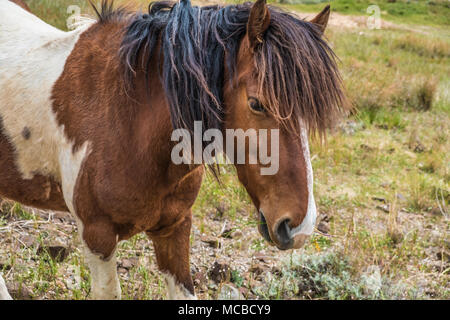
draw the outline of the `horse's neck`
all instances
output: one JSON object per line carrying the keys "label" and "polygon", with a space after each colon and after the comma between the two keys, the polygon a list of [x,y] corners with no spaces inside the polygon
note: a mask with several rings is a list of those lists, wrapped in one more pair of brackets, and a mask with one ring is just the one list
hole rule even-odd
{"label": "horse's neck", "polygon": [[[133,166],[144,175],[151,176],[154,181],[156,175],[161,175],[157,180],[169,185],[173,184],[177,184],[191,173],[198,170],[198,166],[176,165],[172,162],[171,155],[173,144],[171,140],[173,129],[168,102],[159,73],[161,59],[158,55],[154,55],[150,61],[148,70],[137,70],[133,85],[133,90],[129,92],[131,96],[130,101],[137,102],[132,104],[133,114],[134,116],[130,118],[130,110],[126,111],[126,108],[115,109],[121,113],[120,119],[132,119],[130,139],[136,144],[135,150],[136,154],[141,154],[135,159],[140,159]],[[148,73],[148,79],[145,77]],[[124,124],[129,127],[128,123]]]}

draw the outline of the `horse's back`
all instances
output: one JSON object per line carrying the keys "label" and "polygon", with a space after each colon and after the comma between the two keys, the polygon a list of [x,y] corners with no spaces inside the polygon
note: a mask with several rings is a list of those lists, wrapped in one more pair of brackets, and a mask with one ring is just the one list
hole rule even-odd
{"label": "horse's back", "polygon": [[[82,30],[67,33],[59,30],[47,24],[35,16],[7,0],[0,0],[0,194],[5,194],[5,189],[11,188],[11,174],[16,171],[21,175],[15,178],[30,181],[39,176],[46,177],[47,181],[61,182],[61,153],[70,150],[70,143],[65,139],[62,127],[58,125],[52,106],[52,89],[54,84],[63,72],[67,58],[73,49]],[[22,201],[13,195],[8,195],[15,200]],[[14,158],[14,169],[10,162]]]}

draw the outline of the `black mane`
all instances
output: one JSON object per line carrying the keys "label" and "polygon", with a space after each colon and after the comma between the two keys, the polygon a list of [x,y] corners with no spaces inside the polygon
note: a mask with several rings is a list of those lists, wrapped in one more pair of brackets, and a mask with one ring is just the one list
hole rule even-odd
{"label": "black mane", "polygon": [[[196,120],[202,121],[204,129],[215,128],[221,129],[224,117],[223,102],[224,70],[225,63],[230,73],[230,81],[235,75],[236,60],[241,39],[245,36],[248,18],[252,4],[246,3],[237,5],[196,7],[191,5],[190,0],[182,0],[177,3],[165,1],[150,3],[148,13],[138,13],[131,15],[120,50],[120,57],[126,68],[127,83],[131,85],[135,75],[135,70],[142,65],[147,72],[151,58],[156,54],[162,61],[162,80],[167,98],[169,102],[173,128],[185,128],[192,131]],[[273,7],[269,7],[271,22],[263,42],[255,53],[255,70],[258,76],[260,92],[269,104],[267,108],[280,122],[298,132],[299,117],[311,132],[323,133],[345,106],[345,98],[342,87],[342,82],[336,65],[334,53],[323,39],[318,27]],[[110,21],[125,16],[124,10],[113,11],[110,1],[103,1],[101,10],[98,14],[101,21]]]}

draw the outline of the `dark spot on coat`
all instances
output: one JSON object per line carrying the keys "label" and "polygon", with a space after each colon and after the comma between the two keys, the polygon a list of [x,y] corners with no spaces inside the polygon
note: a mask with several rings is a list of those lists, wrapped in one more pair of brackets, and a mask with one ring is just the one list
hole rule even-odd
{"label": "dark spot on coat", "polygon": [[29,128],[28,127],[24,127],[24,129],[22,131],[22,136],[23,136],[25,140],[29,140],[29,139],[31,136],[31,132]]}

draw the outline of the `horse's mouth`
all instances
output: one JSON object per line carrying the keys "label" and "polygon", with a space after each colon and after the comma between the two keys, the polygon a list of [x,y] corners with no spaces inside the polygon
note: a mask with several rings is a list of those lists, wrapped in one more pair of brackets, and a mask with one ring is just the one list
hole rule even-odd
{"label": "horse's mouth", "polygon": [[269,227],[264,216],[264,213],[260,210],[258,215],[259,219],[258,230],[265,240],[267,240],[270,245],[275,246],[280,250],[296,249],[300,248],[304,245],[306,240],[309,236],[302,235],[298,235],[289,239],[289,241],[283,242],[276,241],[272,240],[269,230]]}
{"label": "horse's mouth", "polygon": [[263,213],[261,212],[263,211],[259,211],[259,222],[258,229],[261,234],[265,240],[267,240],[270,244],[274,244],[270,236],[270,235],[267,223]]}

